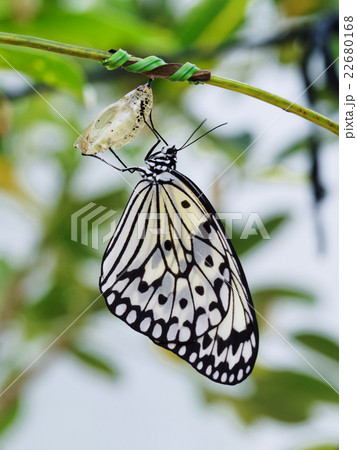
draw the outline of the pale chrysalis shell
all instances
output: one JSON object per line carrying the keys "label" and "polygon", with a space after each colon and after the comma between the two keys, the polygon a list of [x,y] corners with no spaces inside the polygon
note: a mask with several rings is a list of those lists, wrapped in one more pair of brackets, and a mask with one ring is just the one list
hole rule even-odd
{"label": "pale chrysalis shell", "polygon": [[136,138],[143,128],[145,124],[143,117],[147,122],[153,105],[153,99],[152,90],[149,84],[145,84],[138,87],[127,94],[118,101],[108,106],[99,113],[88,127],[78,138],[74,143],[74,147],[79,148],[82,154],[92,155],[103,152],[109,148],[116,150],[127,144]]}

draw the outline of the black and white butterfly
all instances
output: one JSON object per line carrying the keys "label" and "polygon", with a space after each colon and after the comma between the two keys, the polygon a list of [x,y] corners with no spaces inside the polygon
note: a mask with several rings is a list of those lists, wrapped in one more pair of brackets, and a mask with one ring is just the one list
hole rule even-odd
{"label": "black and white butterfly", "polygon": [[[188,178],[176,170],[176,153],[187,146],[192,136],[178,149],[170,145],[153,129],[158,140],[144,159],[147,167],[125,167],[120,171],[140,172],[142,180],[136,185],[103,257],[100,281],[100,288],[110,311],[135,330],[146,335],[158,345],[170,350],[188,362],[200,373],[216,382],[233,385],[243,381],[252,371],[257,356],[258,344],[258,328],[252,301],[244,273],[235,251],[212,205],[200,189]],[[160,151],[155,151],[160,142],[164,143]]]}

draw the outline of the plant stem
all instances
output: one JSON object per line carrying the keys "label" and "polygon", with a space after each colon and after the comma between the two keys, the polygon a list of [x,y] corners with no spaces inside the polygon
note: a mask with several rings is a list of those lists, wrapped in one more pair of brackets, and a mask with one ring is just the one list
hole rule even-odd
{"label": "plant stem", "polygon": [[211,80],[206,82],[206,84],[210,84],[219,87],[241,93],[258,99],[276,106],[287,112],[290,112],[300,116],[338,135],[339,133],[339,125],[330,119],[312,110],[295,103],[276,95],[244,83],[224,78],[213,76],[211,76]]}
{"label": "plant stem", "polygon": [[106,51],[104,51],[71,45],[45,39],[28,36],[0,32],[0,43],[30,47],[73,56],[96,60],[100,61],[111,56],[112,54]]}
{"label": "plant stem", "polygon": [[[241,93],[258,99],[276,106],[288,112],[293,113],[310,121],[328,130],[337,135],[339,134],[339,125],[335,122],[324,116],[314,111],[276,95],[244,83],[212,75],[210,80],[205,83],[211,85]],[[112,53],[104,51],[67,44],[40,38],[0,32],[0,43],[30,47],[94,60],[101,61],[110,57]],[[131,57],[129,61],[139,61],[141,58]]]}

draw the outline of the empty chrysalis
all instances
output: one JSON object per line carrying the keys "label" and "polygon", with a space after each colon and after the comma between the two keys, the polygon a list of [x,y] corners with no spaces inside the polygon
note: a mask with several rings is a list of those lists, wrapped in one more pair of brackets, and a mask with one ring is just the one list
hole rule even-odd
{"label": "empty chrysalis", "polygon": [[150,82],[140,86],[128,93],[118,101],[108,106],[99,113],[88,127],[78,138],[74,144],[74,148],[79,148],[82,154],[87,155],[95,155],[108,149],[117,150],[124,146],[136,138],[143,128],[149,117],[153,104],[153,97]]}

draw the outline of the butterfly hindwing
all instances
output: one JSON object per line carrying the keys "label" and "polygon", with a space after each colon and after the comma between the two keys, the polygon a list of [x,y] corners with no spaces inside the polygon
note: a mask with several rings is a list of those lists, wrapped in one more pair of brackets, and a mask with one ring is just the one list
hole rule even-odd
{"label": "butterfly hindwing", "polygon": [[170,350],[188,362],[199,372],[212,380],[220,383],[233,385],[242,382],[251,372],[254,366],[257,355],[258,345],[258,332],[255,317],[242,289],[239,279],[233,276],[229,311],[220,324],[206,333],[195,341],[184,344],[171,343],[165,344],[153,341],[158,345]]}
{"label": "butterfly hindwing", "polygon": [[[227,265],[224,269],[230,274],[229,289],[229,308],[227,314],[218,325],[193,342],[183,343],[172,343],[164,344],[155,340],[155,343],[172,351],[191,364],[194,368],[207,377],[217,382],[234,385],[244,380],[251,372],[254,366],[258,349],[258,329],[252,301],[244,273],[233,246],[226,237],[222,224],[215,216],[213,208],[206,197],[193,182],[183,175],[176,172],[176,174],[203,204],[207,211],[211,213],[210,225],[215,230],[222,230],[219,235],[225,249],[227,260]],[[223,269],[216,266],[216,273]]]}

